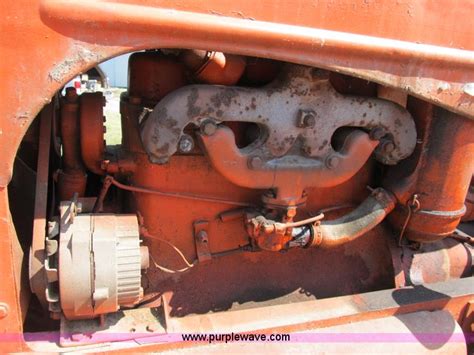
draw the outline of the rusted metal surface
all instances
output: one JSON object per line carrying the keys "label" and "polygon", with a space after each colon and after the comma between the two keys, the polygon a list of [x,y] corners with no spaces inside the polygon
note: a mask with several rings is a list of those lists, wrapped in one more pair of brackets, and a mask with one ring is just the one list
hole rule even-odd
{"label": "rusted metal surface", "polygon": [[419,248],[415,248],[406,246],[399,247],[395,245],[391,246],[392,258],[394,265],[394,273],[395,283],[397,287],[402,287],[412,285],[421,285],[425,284],[445,281],[458,278],[474,276],[474,248],[466,243],[460,242],[452,238],[446,238],[442,240],[432,243],[422,244]]}
{"label": "rusted metal surface", "polygon": [[[290,333],[294,341],[290,343],[277,342],[277,348],[268,343],[263,347],[253,342],[249,348],[245,342],[232,343],[216,342],[212,345],[201,342],[182,342],[170,329],[167,334],[159,310],[138,309],[126,311],[120,315],[106,320],[107,327],[98,327],[96,323],[90,321],[72,322],[63,322],[59,337],[62,346],[73,347],[70,351],[103,351],[130,352],[135,344],[141,345],[140,351],[164,351],[180,348],[180,352],[206,353],[223,352],[246,348],[250,352],[260,349],[265,353],[275,353],[275,350],[293,352],[305,349],[310,352],[319,351],[336,351],[353,352],[353,345],[347,341],[352,337],[364,341],[364,350],[371,349],[378,353],[386,353],[389,345],[394,352],[416,351],[416,353],[433,352],[465,353],[466,347],[463,334],[453,315],[444,310],[430,311],[421,311],[391,316],[382,316],[360,321],[321,328],[308,327],[304,330]],[[46,348],[50,352],[62,350],[51,343]],[[30,341],[33,350],[39,351],[44,348]],[[342,306],[348,311],[352,305],[341,302]],[[95,331],[86,337],[83,333],[91,330]],[[272,330],[267,330],[262,332],[269,335]],[[105,343],[98,346],[94,346],[94,343]],[[315,312],[313,307],[310,311]]]}
{"label": "rusted metal surface", "polygon": [[[466,211],[465,201],[474,168],[474,144],[472,138],[474,134],[474,123],[470,120],[456,115],[439,108],[433,109],[427,108],[425,113],[426,123],[420,146],[422,154],[415,154],[413,166],[408,169],[399,171],[403,175],[401,179],[399,174],[389,176],[388,189],[394,192],[401,204],[391,216],[393,222],[400,230],[405,223],[406,229],[405,237],[411,240],[422,242],[435,241],[453,233]],[[418,208],[411,213],[403,204],[407,204],[416,196]]]}
{"label": "rusted metal surface", "polygon": [[[241,188],[231,183],[213,169],[205,157],[201,156],[174,156],[167,165],[158,165],[150,163],[146,154],[142,153],[135,156],[136,164],[141,167],[133,175],[131,179],[134,193],[133,202],[143,219],[145,225],[151,234],[158,235],[172,242],[182,250],[188,259],[195,259],[195,249],[192,232],[192,221],[203,219],[210,220],[209,232],[209,246],[212,253],[233,249],[241,245],[247,244],[246,233],[241,219],[232,220],[227,222],[221,222],[215,217],[223,212],[239,207],[248,207],[260,200],[261,191]],[[332,188],[330,195],[325,188],[308,188],[308,197],[305,207],[300,209],[303,216],[307,213],[312,214],[326,207],[358,204],[368,195],[365,186],[371,184],[370,179],[371,163],[361,169],[353,178],[342,184]],[[176,216],[180,216],[180,220],[187,222],[167,223],[162,222],[176,220]],[[189,208],[190,199],[186,197],[191,195],[193,208]],[[227,237],[214,239],[213,235],[222,235]],[[167,259],[168,251],[163,251],[163,258]],[[174,265],[174,261],[170,260],[170,265]]]}
{"label": "rusted metal surface", "polygon": [[[282,302],[296,302],[393,287],[393,277],[389,250],[386,244],[384,229],[376,228],[363,238],[344,246],[327,251],[315,248],[304,249],[294,248],[285,253],[256,252],[243,252],[215,258],[205,264],[199,263],[187,272],[171,274],[164,273],[152,266],[147,272],[144,284],[145,294],[156,295],[168,294],[170,317],[183,317],[194,314],[205,314],[209,312],[252,308],[264,304],[274,304]],[[173,269],[182,268],[182,262],[176,256],[175,252],[158,241],[146,237],[145,242],[149,247],[151,255],[155,255],[156,262]],[[211,222],[208,231],[209,247],[213,255],[220,250],[230,250],[234,244],[227,240],[233,231],[229,228],[228,234],[216,234],[219,229]],[[196,256],[188,251],[186,238],[176,239],[169,239],[184,252],[188,260],[193,260]],[[318,276],[305,272],[309,270],[317,270]],[[147,306],[153,307],[158,302],[148,301]],[[248,243],[244,238],[240,244]],[[228,270],[239,270],[232,273]]]}
{"label": "rusted metal surface", "polygon": [[302,139],[301,153],[313,158],[328,159],[330,155],[335,153],[330,144],[330,138],[338,128],[344,126],[359,127],[367,129],[381,128],[390,135],[394,146],[391,151],[377,150],[376,157],[385,164],[394,164],[412,153],[416,140],[416,132],[413,121],[409,113],[399,106],[383,100],[342,96],[335,91],[327,79],[325,73],[312,68],[292,65],[288,65],[274,83],[262,89],[252,89],[237,87],[188,86],[164,98],[154,109],[141,130],[144,146],[153,161],[157,163],[165,163],[176,152],[179,139],[183,132],[184,127],[190,123],[200,125],[205,123],[210,119],[215,122],[254,122],[260,125],[263,130],[261,140],[266,139],[260,145],[267,148],[248,152],[262,155],[261,160],[270,157],[281,157],[288,153],[298,139]]}
{"label": "rusted metal surface", "polygon": [[[97,329],[96,325],[90,322],[83,322],[77,325],[66,323],[61,334],[61,344],[65,346],[77,346],[76,350],[105,351],[110,350],[126,352],[132,342],[142,345],[144,351],[170,350],[180,348],[179,352],[188,353],[207,353],[240,352],[244,349],[249,352],[257,351],[264,354],[272,354],[282,352],[353,353],[353,345],[347,341],[352,338],[364,342],[364,352],[385,353],[444,353],[466,353],[466,346],[461,328],[448,311],[422,311],[356,322],[323,328],[310,328],[290,334],[293,342],[287,342],[265,343],[253,342],[249,347],[247,342],[233,342],[216,341],[211,346],[206,342],[185,343],[179,341],[175,333],[168,333],[158,324],[154,314],[145,310],[126,311],[122,318],[110,319],[110,329],[99,329],[89,336],[80,336],[84,330]],[[79,348],[92,344],[106,341],[111,342],[104,347]],[[157,325],[152,333],[144,324]],[[158,344],[166,340],[168,344]],[[51,352],[58,348],[50,347]],[[135,334],[129,329],[136,329]],[[268,335],[271,331],[263,332]]]}
{"label": "rusted metal surface", "polygon": [[377,291],[355,295],[296,303],[235,311],[240,313],[235,318],[224,312],[180,318],[168,318],[168,331],[198,331],[202,332],[225,331],[254,331],[258,329],[289,330],[293,331],[302,330],[306,327],[325,327],[355,321],[367,320],[387,316],[404,314],[417,311],[447,309],[457,321],[460,318],[463,308],[472,297],[474,290],[474,284],[472,278],[467,278],[446,282],[442,282],[429,285]]}
{"label": "rusted metal surface", "polygon": [[[404,326],[400,323],[393,329],[394,333],[407,331],[403,327],[408,327],[410,332],[416,334],[421,325],[432,325],[424,329],[429,333],[442,330],[446,342],[452,333],[459,333],[459,327],[456,323],[463,315],[464,307],[472,296],[474,284],[470,278],[435,284],[424,287],[409,287],[402,289],[393,289],[350,296],[345,296],[336,298],[261,307],[231,312],[221,312],[204,315],[197,315],[179,319],[167,318],[167,333],[180,332],[236,332],[243,331],[294,332],[323,331],[331,332],[331,327],[357,322],[368,321],[368,324],[381,324],[376,332],[384,332],[383,322],[393,316],[403,321]],[[149,341],[143,340],[138,342],[143,345],[139,350],[148,351],[155,351],[180,348],[195,347],[197,343],[160,344],[154,343],[152,337]],[[429,311],[436,315],[432,323],[426,317],[429,313],[423,311]],[[448,321],[440,323],[434,320],[438,315]],[[358,326],[356,323],[349,334],[356,334]],[[465,345],[461,341],[460,350],[464,349]],[[440,314],[435,310],[446,310]],[[373,332],[374,329],[366,331]]]}

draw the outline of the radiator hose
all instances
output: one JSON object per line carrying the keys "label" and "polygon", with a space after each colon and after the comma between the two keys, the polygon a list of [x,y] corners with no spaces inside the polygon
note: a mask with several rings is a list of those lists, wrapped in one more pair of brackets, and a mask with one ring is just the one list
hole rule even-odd
{"label": "radiator hose", "polygon": [[372,191],[371,195],[364,200],[356,209],[346,215],[334,220],[328,221],[324,221],[311,225],[306,229],[306,233],[299,229],[295,228],[293,232],[296,238],[291,244],[307,247],[330,248],[336,247],[353,241],[371,230],[383,221],[386,216],[395,208],[396,200],[394,196],[389,192],[381,188],[377,188]]}

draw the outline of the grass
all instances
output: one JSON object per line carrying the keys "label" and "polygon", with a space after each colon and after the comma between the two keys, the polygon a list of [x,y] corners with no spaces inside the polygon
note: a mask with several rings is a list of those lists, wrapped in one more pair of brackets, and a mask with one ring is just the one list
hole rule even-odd
{"label": "grass", "polygon": [[106,105],[104,109],[104,114],[106,117],[105,127],[106,127],[105,139],[108,145],[114,145],[121,144],[122,135],[121,128],[120,105],[120,94],[126,90],[122,88],[109,88],[105,95],[107,99]]}

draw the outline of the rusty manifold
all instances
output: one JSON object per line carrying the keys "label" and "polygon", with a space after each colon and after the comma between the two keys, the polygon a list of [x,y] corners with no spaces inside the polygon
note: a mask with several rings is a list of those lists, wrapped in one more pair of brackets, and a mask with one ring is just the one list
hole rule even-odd
{"label": "rusty manifold", "polygon": [[139,302],[143,295],[143,290],[141,286],[141,270],[148,267],[148,252],[147,247],[140,247],[138,222],[135,215],[87,214],[80,214],[80,207],[75,201],[62,201],[60,207],[60,215],[58,261],[59,298],[60,307],[66,319],[76,319],[93,318],[103,314],[115,312],[122,306],[130,306]]}
{"label": "rusty manifold", "polygon": [[[257,189],[275,189],[275,196],[265,196],[265,204],[279,206],[297,206],[305,202],[304,189],[308,187],[331,187],[344,182],[354,175],[365,163],[374,151],[377,159],[386,164],[394,164],[412,154],[416,143],[416,129],[411,115],[403,108],[391,102],[378,99],[343,96],[334,90],[323,71],[303,66],[288,65],[274,82],[264,88],[256,89],[233,87],[191,85],[177,90],[160,101],[143,125],[141,131],[143,145],[153,163],[166,163],[175,152],[186,125],[193,123],[201,127],[201,140],[209,158],[215,169],[236,185]],[[236,146],[233,131],[218,123],[228,121],[258,123],[260,130],[260,137],[249,146],[240,149]],[[337,129],[342,127],[361,128],[349,134],[341,150],[335,151],[331,144],[331,139]]]}

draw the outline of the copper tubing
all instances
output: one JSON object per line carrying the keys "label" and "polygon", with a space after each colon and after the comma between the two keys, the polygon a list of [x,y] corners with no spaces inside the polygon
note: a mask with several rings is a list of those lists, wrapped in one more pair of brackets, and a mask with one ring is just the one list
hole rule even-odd
{"label": "copper tubing", "polygon": [[190,69],[197,80],[205,83],[219,85],[235,85],[239,80],[243,74],[246,66],[246,61],[244,57],[236,55],[226,54],[220,52],[197,50],[184,50],[180,56],[180,60]]}
{"label": "copper tubing", "polygon": [[63,168],[58,175],[58,191],[60,200],[69,200],[76,192],[80,198],[84,196],[87,178],[81,158],[80,148],[79,127],[79,111],[78,96],[75,89],[71,87],[66,89],[66,94],[61,109],[61,117],[60,124],[63,152]]}
{"label": "copper tubing", "polygon": [[373,190],[373,193],[354,210],[348,214],[335,220],[323,222],[321,224],[313,226],[313,238],[309,246],[314,246],[320,248],[333,248],[350,242],[360,237],[381,223],[384,219],[395,207],[396,200],[391,193],[381,188]]}
{"label": "copper tubing", "polygon": [[121,189],[133,192],[153,194],[163,196],[186,199],[209,202],[226,204],[247,207],[251,206],[251,204],[243,202],[229,200],[217,198],[184,193],[171,192],[167,192],[154,189],[132,186],[120,183],[111,176],[107,176],[105,181],[109,180],[112,184]]}

